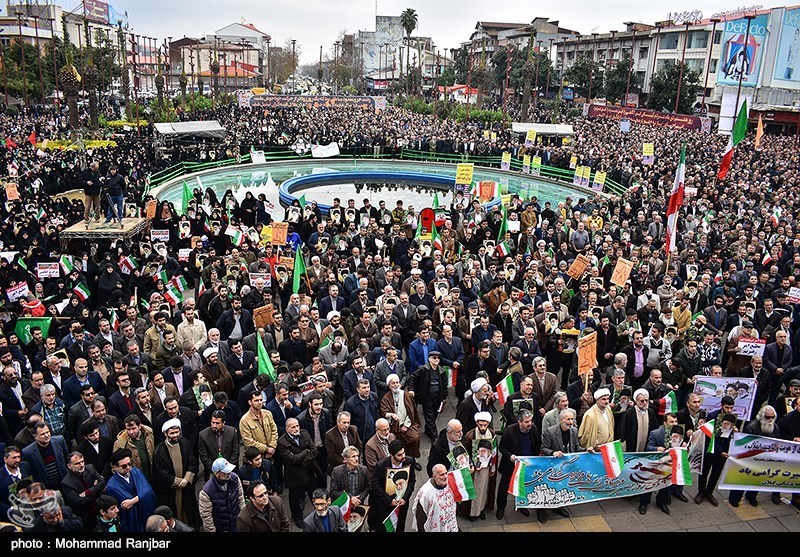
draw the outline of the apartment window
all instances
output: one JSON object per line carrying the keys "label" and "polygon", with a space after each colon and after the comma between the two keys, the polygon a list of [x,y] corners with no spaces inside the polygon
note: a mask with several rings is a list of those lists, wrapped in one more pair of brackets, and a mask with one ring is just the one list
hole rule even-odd
{"label": "apartment window", "polygon": [[704,60],[701,58],[687,58],[685,61],[688,70],[693,70],[701,74],[703,73],[704,65]]}
{"label": "apartment window", "polygon": [[710,64],[710,72],[716,74],[717,70],[718,63],[718,59],[711,59]]}
{"label": "apartment window", "polygon": [[656,71],[658,71],[665,68],[665,67],[675,65],[676,61],[675,59],[659,59],[656,64]]}
{"label": "apartment window", "polygon": [[713,44],[720,44],[721,42],[722,35],[722,31],[715,31],[714,36]]}
{"label": "apartment window", "polygon": [[703,49],[707,48],[708,44],[708,32],[704,30],[700,30],[698,31],[691,31],[689,34],[689,40],[687,48],[692,49]]}
{"label": "apartment window", "polygon": [[676,50],[678,47],[679,33],[665,33],[661,35],[659,43],[659,48],[662,50]]}
{"label": "apartment window", "polygon": [[640,60],[647,59],[649,54],[649,49],[647,48],[639,48],[639,58]]}

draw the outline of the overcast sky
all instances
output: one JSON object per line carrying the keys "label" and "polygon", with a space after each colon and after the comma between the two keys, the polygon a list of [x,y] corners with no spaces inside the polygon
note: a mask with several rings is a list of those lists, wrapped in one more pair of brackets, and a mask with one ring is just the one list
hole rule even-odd
{"label": "overcast sky", "polygon": [[[273,45],[282,45],[287,38],[294,38],[302,52],[300,59],[302,64],[316,62],[321,44],[328,52],[340,31],[375,30],[376,0],[346,0],[339,2],[321,0],[111,0],[117,11],[128,11],[130,24],[136,33],[159,38],[189,36],[198,37],[245,18],[250,23],[272,37]],[[741,4],[751,7],[752,3],[717,0],[673,0],[667,3],[626,0],[562,0],[553,4],[516,0],[489,2],[483,0],[377,0],[377,15],[400,15],[405,8],[416,9],[419,26],[413,35],[430,36],[438,49],[454,48],[467,39],[478,21],[518,22],[524,24],[538,16],[560,21],[561,26],[585,34],[623,29],[625,21],[637,21],[651,24],[667,18],[668,12],[701,10],[706,18],[715,12],[734,9]],[[70,2],[59,0],[66,10],[74,7]]]}

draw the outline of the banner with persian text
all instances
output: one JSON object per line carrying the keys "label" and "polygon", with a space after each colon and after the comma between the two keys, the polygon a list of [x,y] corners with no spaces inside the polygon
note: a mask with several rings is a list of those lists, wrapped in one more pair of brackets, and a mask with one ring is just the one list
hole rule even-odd
{"label": "banner with persian text", "polygon": [[735,433],[722,474],[719,488],[754,491],[800,493],[800,443],[761,436],[741,433]]}
{"label": "banner with persian text", "polygon": [[367,110],[376,110],[376,102],[374,97],[366,96],[353,97],[337,96],[305,95],[255,95],[248,91],[238,91],[239,106],[248,106],[252,108],[273,108],[277,109],[294,108],[316,109],[322,108],[340,107]]}
{"label": "banner with persian text", "polygon": [[597,118],[607,118],[615,120],[628,120],[638,123],[674,127],[682,129],[701,129],[702,125],[701,119],[696,116],[677,114],[663,113],[652,110],[592,104],[588,109],[588,117]]}
{"label": "banner with persian text", "polygon": [[[632,496],[659,490],[672,484],[672,461],[668,450],[664,452],[632,453],[623,453],[624,465],[621,475],[615,478],[608,478],[601,453],[575,453],[557,457],[517,457],[524,462],[524,497],[516,497],[516,508],[555,508],[608,499]],[[693,435],[689,450],[689,459],[692,473],[700,473],[703,445],[703,432],[698,431]]]}

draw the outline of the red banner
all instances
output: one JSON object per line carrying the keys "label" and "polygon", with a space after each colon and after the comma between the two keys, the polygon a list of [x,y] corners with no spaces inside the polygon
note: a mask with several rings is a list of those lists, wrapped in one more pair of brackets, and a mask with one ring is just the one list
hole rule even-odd
{"label": "red banner", "polygon": [[701,119],[696,116],[678,114],[664,113],[651,110],[623,107],[600,105],[593,104],[589,106],[588,116],[595,118],[607,118],[615,120],[629,120],[633,122],[654,125],[675,127],[682,129],[701,129]]}
{"label": "red banner", "polygon": [[432,226],[435,220],[435,211],[431,208],[426,208],[419,212],[420,217],[419,222],[419,226],[421,226],[423,230],[423,233],[430,233],[432,230]]}

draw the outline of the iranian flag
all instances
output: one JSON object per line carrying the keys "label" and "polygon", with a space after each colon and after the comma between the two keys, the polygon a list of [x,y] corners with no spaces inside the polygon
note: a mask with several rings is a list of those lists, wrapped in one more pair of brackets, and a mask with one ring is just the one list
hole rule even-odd
{"label": "iranian flag", "polygon": [[515,462],[515,467],[509,485],[508,493],[516,497],[525,497],[525,464],[522,460],[518,459]]}
{"label": "iranian flag", "polygon": [[454,495],[456,501],[459,502],[475,499],[477,495],[472,478],[471,474],[468,467],[457,469],[448,473],[448,485]]}
{"label": "iranian flag", "polygon": [[691,470],[688,457],[688,448],[682,447],[670,448],[670,456],[672,460],[672,485],[692,485],[692,479]]}
{"label": "iranian flag", "polygon": [[617,440],[599,446],[600,451],[606,471],[607,476],[612,479],[618,477],[621,473],[624,463],[622,446],[621,441]]}
{"label": "iranian flag", "polygon": [[399,519],[400,506],[396,506],[390,513],[387,518],[383,521],[383,525],[387,533],[388,532],[396,532]]}
{"label": "iranian flag", "polygon": [[498,231],[497,242],[499,243],[505,241],[506,232],[508,231],[508,217],[507,219],[508,212],[506,206],[501,206],[502,218],[500,227]]}
{"label": "iranian flag", "polygon": [[720,284],[723,282],[723,275],[721,267],[716,274],[714,278],[714,283],[715,285]]}
{"label": "iranian flag", "polygon": [[244,242],[244,233],[240,229],[236,228],[230,228],[230,227],[226,230],[225,234],[230,236],[232,244],[237,247],[241,246]]}
{"label": "iranian flag", "polygon": [[511,254],[511,250],[507,242],[503,241],[503,242],[496,246],[496,251],[500,257],[504,258]]}
{"label": "iranian flag", "polygon": [[177,288],[180,292],[184,292],[188,289],[188,285],[186,281],[183,276],[179,275],[171,279],[170,284]]}
{"label": "iranian flag", "polygon": [[184,301],[184,299],[181,291],[170,282],[165,290],[164,297],[171,305],[175,306]]}
{"label": "iranian flag", "polygon": [[115,331],[118,330],[120,323],[116,310],[112,308],[112,309],[109,310],[109,320],[112,327]]}
{"label": "iranian flag", "polygon": [[715,420],[711,420],[706,422],[701,426],[699,428],[710,440],[707,452],[712,453],[714,452],[715,438],[714,434],[715,430]]}
{"label": "iranian flag", "polygon": [[667,212],[667,221],[665,246],[667,257],[671,253],[676,250],[677,222],[679,211],[683,202],[684,194],[685,166],[685,145],[683,145],[681,150],[680,161],[675,176],[674,182],[669,201]]}
{"label": "iranian flag", "polygon": [[671,391],[664,397],[659,400],[659,408],[658,413],[663,416],[667,413],[674,413],[678,411],[678,407],[675,392]]}
{"label": "iranian flag", "polygon": [[75,294],[82,302],[87,300],[90,296],[90,292],[87,286],[82,283],[79,283],[72,289]]}
{"label": "iranian flag", "polygon": [[435,222],[432,226],[432,242],[433,250],[443,251],[443,243],[436,227]]}
{"label": "iranian flag", "polygon": [[445,367],[444,368],[446,372],[448,387],[455,388],[457,380],[458,370],[452,367]]}
{"label": "iranian flag", "polygon": [[47,215],[46,211],[42,208],[40,207],[37,212],[36,215],[36,219],[39,220],[43,220],[46,215]]}
{"label": "iranian flag", "polygon": [[65,274],[66,275],[72,272],[75,268],[71,261],[70,256],[66,255],[62,255],[59,260],[59,263]]}
{"label": "iranian flag", "polygon": [[498,384],[496,388],[500,406],[504,405],[508,397],[515,392],[513,382],[512,376],[509,374],[502,380]]}
{"label": "iranian flag", "polygon": [[782,213],[782,207],[778,206],[777,206],[773,209],[773,213],[770,215],[770,219],[774,226],[778,226]]}
{"label": "iranian flag", "polygon": [[747,128],[748,111],[746,98],[745,99],[736,118],[725,153],[722,159],[717,176],[719,180],[724,180],[730,169],[732,162],[734,150],[735,146],[743,140],[746,134]]}
{"label": "iranian flag", "polygon": [[201,279],[198,286],[197,291],[197,296],[198,298],[202,296],[206,291],[207,289],[202,279]]}
{"label": "iranian flag", "polygon": [[348,522],[351,511],[351,501],[349,496],[346,492],[342,492],[342,493],[336,500],[332,502],[332,505],[340,508],[344,522]]}
{"label": "iranian flag", "polygon": [[134,270],[138,268],[138,263],[134,257],[125,255],[119,259],[119,263],[121,271],[125,274],[131,274]]}

